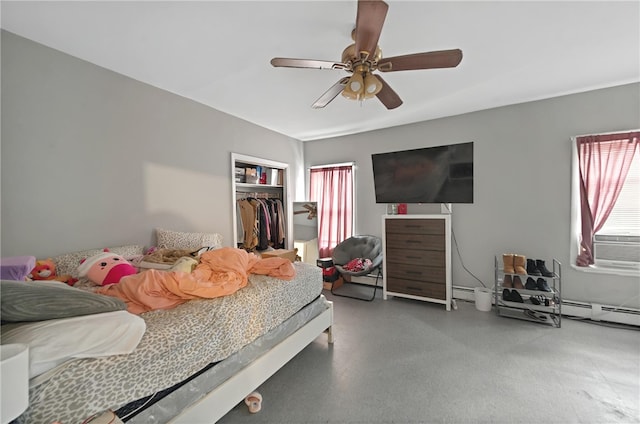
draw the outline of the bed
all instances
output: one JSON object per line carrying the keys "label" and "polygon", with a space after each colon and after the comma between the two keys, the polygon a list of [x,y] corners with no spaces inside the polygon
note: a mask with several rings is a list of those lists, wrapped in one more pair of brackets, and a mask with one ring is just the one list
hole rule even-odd
{"label": "bed", "polygon": [[320,269],[310,264],[295,262],[295,278],[289,281],[263,275],[250,274],[247,286],[230,295],[212,299],[193,299],[170,310],[155,310],[141,314],[146,329],[136,348],[130,354],[80,359],[66,362],[31,380],[29,409],[17,419],[18,423],[50,423],[57,420],[64,424],[81,422],[96,413],[112,409],[125,421],[136,423],[209,423],[217,421],[304,348],[325,332],[332,344],[333,305],[322,296],[322,278]]}

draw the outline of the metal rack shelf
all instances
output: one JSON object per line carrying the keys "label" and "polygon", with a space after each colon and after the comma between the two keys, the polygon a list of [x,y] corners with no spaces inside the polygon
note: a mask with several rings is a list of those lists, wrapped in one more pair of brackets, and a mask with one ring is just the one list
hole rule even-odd
{"label": "metal rack shelf", "polygon": [[[496,309],[496,313],[500,316],[525,320],[545,324],[551,325],[555,327],[561,327],[561,309],[562,305],[561,286],[561,263],[554,258],[552,261],[553,267],[552,266],[553,277],[544,277],[531,275],[513,274],[506,274],[501,266],[502,260],[495,256],[494,259],[495,279],[494,292],[494,298]],[[522,280],[530,277],[538,279],[541,278],[551,281],[550,288],[551,292],[536,290],[518,289],[503,287],[504,275],[519,276]],[[503,289],[515,290],[519,293],[524,302],[516,302],[503,299]],[[537,305],[531,302],[531,296],[542,295],[549,300],[549,306],[543,305]]]}

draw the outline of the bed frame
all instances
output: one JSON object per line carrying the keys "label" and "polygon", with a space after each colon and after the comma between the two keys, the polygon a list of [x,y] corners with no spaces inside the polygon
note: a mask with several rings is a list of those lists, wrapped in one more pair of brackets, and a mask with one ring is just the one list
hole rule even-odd
{"label": "bed frame", "polygon": [[269,351],[250,363],[240,371],[183,411],[169,423],[176,424],[214,423],[230,411],[250,393],[258,387],[324,332],[326,331],[329,345],[334,341],[332,330],[333,320],[333,305],[332,301],[327,301],[330,307],[321,313]]}

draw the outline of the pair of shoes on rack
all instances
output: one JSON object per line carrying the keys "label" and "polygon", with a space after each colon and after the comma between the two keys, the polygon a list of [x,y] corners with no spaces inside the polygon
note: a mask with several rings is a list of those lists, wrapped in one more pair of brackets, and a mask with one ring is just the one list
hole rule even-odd
{"label": "pair of shoes on rack", "polygon": [[549,292],[553,291],[551,289],[544,278],[539,278],[536,280],[530,277],[528,277],[526,282],[525,287],[528,290],[537,290],[542,291]]}
{"label": "pair of shoes on rack", "polygon": [[549,277],[553,277],[554,273],[550,271],[546,268],[545,261],[538,259],[527,259],[526,272],[528,275]]}
{"label": "pair of shoes on rack", "polygon": [[503,254],[503,268],[505,274],[513,274],[526,275],[550,277],[554,277],[554,273],[546,268],[545,260],[537,259],[527,259],[525,256],[517,254]]}
{"label": "pair of shoes on rack", "polygon": [[525,266],[526,264],[526,257],[522,255],[514,254],[503,254],[503,266],[505,274],[516,274],[525,275],[527,274]]}
{"label": "pair of shoes on rack", "polygon": [[503,300],[508,301],[519,303],[524,303],[523,299],[517,290],[513,290],[503,289],[503,293],[502,296]]}
{"label": "pair of shoes on rack", "polygon": [[524,289],[525,287],[522,283],[521,279],[518,275],[512,276],[508,274],[504,276],[503,285],[503,287],[519,289]]}
{"label": "pair of shoes on rack", "polygon": [[550,299],[543,295],[534,295],[530,296],[530,301],[535,305],[539,305],[550,306]]}

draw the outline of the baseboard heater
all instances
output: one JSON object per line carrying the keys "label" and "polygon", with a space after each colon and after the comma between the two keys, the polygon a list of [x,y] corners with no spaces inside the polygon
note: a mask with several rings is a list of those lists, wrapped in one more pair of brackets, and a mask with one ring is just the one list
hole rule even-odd
{"label": "baseboard heater", "polygon": [[[575,301],[563,299],[562,306],[562,315],[565,316],[581,318],[597,321],[603,321],[636,326],[640,326],[640,310],[634,308],[620,307]],[[474,301],[474,288],[458,286],[453,286],[453,295],[454,299]]]}

